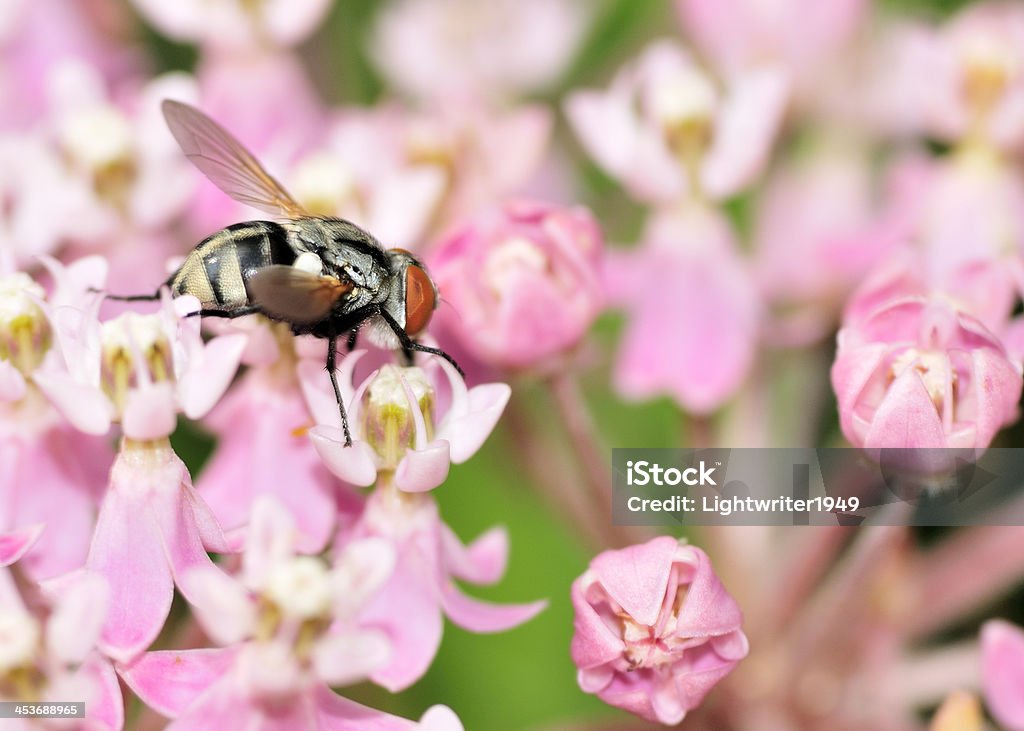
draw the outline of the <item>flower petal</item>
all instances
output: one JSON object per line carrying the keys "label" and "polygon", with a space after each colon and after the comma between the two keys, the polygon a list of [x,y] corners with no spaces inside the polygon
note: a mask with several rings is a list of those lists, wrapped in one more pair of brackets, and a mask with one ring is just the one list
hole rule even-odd
{"label": "flower petal", "polygon": [[231,648],[176,651],[162,651],[146,653],[131,664],[119,667],[119,673],[128,685],[146,704],[165,716],[177,717],[195,703],[197,699],[220,679],[231,668],[238,650]]}
{"label": "flower petal", "polygon": [[421,449],[410,449],[402,459],[395,472],[395,486],[406,492],[426,492],[442,484],[447,477],[451,463],[449,442],[442,440],[435,440]]}
{"label": "flower petal", "polygon": [[476,539],[468,546],[463,546],[460,540],[447,525],[442,525],[442,542],[444,563],[454,577],[476,584],[491,584],[496,582],[505,574],[509,549],[509,540],[507,530],[499,525],[490,529]]}
{"label": "flower petal", "polygon": [[466,630],[479,633],[501,632],[517,626],[531,619],[548,606],[548,601],[542,600],[526,604],[496,604],[475,599],[464,594],[452,585],[442,591],[441,603],[445,613],[452,622]]}
{"label": "flower petal", "polygon": [[197,353],[193,353],[186,371],[179,376],[178,383],[180,398],[183,411],[188,418],[196,419],[205,415],[222,396],[230,384],[238,368],[247,340],[245,336],[239,333],[214,337]]}
{"label": "flower petal", "polygon": [[995,620],[985,624],[981,632],[983,685],[986,702],[994,718],[1009,731],[1024,731],[1024,631],[1006,622]]}
{"label": "flower petal", "polygon": [[308,432],[313,445],[329,470],[343,480],[353,485],[363,487],[371,485],[376,481],[377,473],[376,462],[373,449],[366,442],[355,440],[350,447],[345,447],[343,434],[340,429],[318,426]]}
{"label": "flower petal", "polygon": [[0,535],[0,567],[5,567],[19,560],[35,543],[44,529],[44,524],[36,524],[20,530]]}
{"label": "flower petal", "polygon": [[392,651],[390,640],[385,633],[369,630],[362,630],[354,632],[329,634],[320,639],[313,649],[312,660],[319,678],[332,686],[341,686],[350,685],[365,679],[373,672],[383,668],[390,662]]}

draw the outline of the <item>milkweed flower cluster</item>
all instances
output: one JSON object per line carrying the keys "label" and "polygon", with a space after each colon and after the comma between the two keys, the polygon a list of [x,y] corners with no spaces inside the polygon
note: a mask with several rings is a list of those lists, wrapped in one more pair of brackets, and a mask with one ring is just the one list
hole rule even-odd
{"label": "milkweed flower cluster", "polygon": [[[926,22],[870,0],[678,0],[666,4],[569,0],[400,0],[364,5],[326,0],[11,0],[0,7],[0,701],[85,701],[86,717],[69,728],[457,730],[465,726],[502,729],[576,723],[527,692],[593,695],[596,729],[652,723],[713,730],[822,729],[981,731],[987,714],[1004,729],[1024,729],[1024,643],[1019,606],[954,644],[943,631],[973,617],[1024,577],[1022,532],[1014,527],[952,530],[926,543],[908,529],[685,527],[685,538],[611,523],[607,444],[656,433],[659,446],[828,446],[984,449],[1018,439],[1024,353],[1024,176],[1024,6],[1007,0],[981,0]],[[146,303],[103,296],[155,293],[199,241],[230,224],[261,217],[205,179],[169,132],[160,107],[167,98],[198,107],[241,140],[310,216],[346,218],[420,261],[439,291],[431,329],[415,337],[457,359],[382,349],[358,327],[338,338],[336,373],[325,373],[326,343],[265,317],[205,318],[195,297],[165,291]],[[500,673],[483,672],[459,653],[463,634],[502,633],[521,626],[543,637],[543,657],[497,657]],[[535,562],[528,587],[509,586],[506,603],[476,596],[505,577],[514,547]],[[213,290],[244,263],[229,244],[202,262]],[[471,490],[477,538],[460,536],[468,510],[447,498]],[[472,704],[460,686],[470,675],[494,695]],[[505,482],[512,530],[499,526],[501,502],[491,499]],[[532,531],[565,528],[557,552]]]}

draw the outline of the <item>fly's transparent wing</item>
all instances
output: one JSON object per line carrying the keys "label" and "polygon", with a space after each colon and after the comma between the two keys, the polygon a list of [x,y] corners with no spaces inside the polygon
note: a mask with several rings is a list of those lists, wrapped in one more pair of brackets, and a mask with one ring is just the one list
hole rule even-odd
{"label": "fly's transparent wing", "polygon": [[275,265],[260,269],[246,282],[250,300],[269,316],[299,325],[311,325],[320,322],[329,315],[333,306],[342,296],[351,291],[353,285],[333,277],[315,274],[289,266]]}
{"label": "fly's transparent wing", "polygon": [[233,199],[276,216],[301,217],[308,214],[237,139],[215,121],[194,107],[174,100],[164,100],[162,110],[169,129],[188,159],[215,184]]}

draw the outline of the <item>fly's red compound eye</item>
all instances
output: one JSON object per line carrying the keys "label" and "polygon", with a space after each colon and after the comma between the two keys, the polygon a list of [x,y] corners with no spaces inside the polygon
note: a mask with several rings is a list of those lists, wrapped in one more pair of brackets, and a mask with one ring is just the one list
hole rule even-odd
{"label": "fly's red compound eye", "polygon": [[405,330],[410,336],[414,336],[423,330],[429,322],[436,305],[435,293],[432,281],[427,274],[421,267],[414,265],[409,265],[406,270],[406,280],[405,305],[406,309]]}

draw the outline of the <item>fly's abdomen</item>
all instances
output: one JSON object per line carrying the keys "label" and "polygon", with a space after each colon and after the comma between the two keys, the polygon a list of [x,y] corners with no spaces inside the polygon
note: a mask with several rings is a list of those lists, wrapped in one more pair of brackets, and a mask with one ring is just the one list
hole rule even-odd
{"label": "fly's abdomen", "polygon": [[271,265],[291,265],[297,256],[290,245],[286,229],[279,224],[263,221],[253,221],[232,225],[213,234],[199,244],[188,256],[180,268],[170,280],[169,285],[173,295],[189,294],[198,298],[204,309],[233,310],[249,304],[246,282],[256,271]]}

